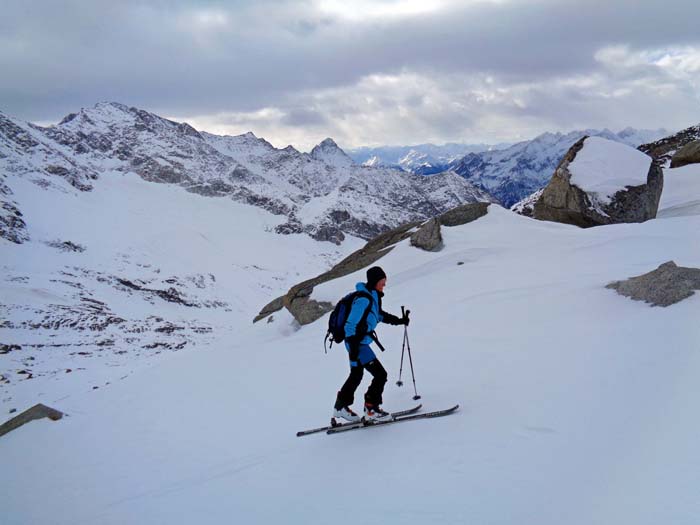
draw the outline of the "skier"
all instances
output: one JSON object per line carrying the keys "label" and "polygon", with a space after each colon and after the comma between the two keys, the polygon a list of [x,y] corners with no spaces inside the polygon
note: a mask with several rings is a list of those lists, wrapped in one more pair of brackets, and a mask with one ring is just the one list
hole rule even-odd
{"label": "skier", "polygon": [[380,266],[374,266],[367,271],[367,283],[357,283],[356,290],[361,293],[354,299],[345,324],[345,345],[349,355],[350,373],[337,395],[333,415],[352,422],[360,421],[360,417],[350,408],[354,401],[354,394],[362,379],[364,368],[369,371],[373,379],[365,395],[364,416],[366,420],[388,420],[392,416],[381,408],[383,391],[387,378],[387,373],[370,346],[373,340],[378,343],[374,330],[379,322],[395,325],[409,325],[408,312],[401,318],[383,311],[381,303],[387,276]]}

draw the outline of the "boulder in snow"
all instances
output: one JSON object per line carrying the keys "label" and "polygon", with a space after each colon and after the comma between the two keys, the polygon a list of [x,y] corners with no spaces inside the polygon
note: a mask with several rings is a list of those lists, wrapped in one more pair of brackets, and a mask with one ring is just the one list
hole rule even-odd
{"label": "boulder in snow", "polygon": [[476,220],[481,217],[487,214],[487,209],[491,203],[487,202],[475,202],[461,205],[454,208],[440,215],[438,218],[442,226],[450,227],[463,225]]}
{"label": "boulder in snow", "polygon": [[440,228],[440,223],[437,218],[433,218],[426,222],[414,233],[410,236],[410,244],[415,247],[428,251],[438,251],[443,247],[443,243]]}
{"label": "boulder in snow", "polygon": [[631,147],[597,137],[584,137],[572,146],[560,162],[551,179],[534,206],[533,218],[571,224],[583,227],[620,223],[643,222],[656,216],[663,186],[663,173],[661,168],[647,155]]}
{"label": "boulder in snow", "polygon": [[0,426],[0,436],[5,434],[31,421],[47,417],[53,421],[57,421],[63,417],[63,413],[57,410],[41,404],[37,404],[1,425]]}
{"label": "boulder in snow", "polygon": [[678,150],[672,157],[670,167],[675,168],[684,166],[690,164],[700,163],[700,139],[687,144]]}
{"label": "boulder in snow", "polygon": [[673,261],[668,261],[651,272],[622,281],[618,281],[608,284],[606,288],[613,289],[622,295],[629,297],[634,300],[644,301],[654,306],[668,306],[676,303],[693,295],[695,290],[700,289],[700,269],[677,266]]}

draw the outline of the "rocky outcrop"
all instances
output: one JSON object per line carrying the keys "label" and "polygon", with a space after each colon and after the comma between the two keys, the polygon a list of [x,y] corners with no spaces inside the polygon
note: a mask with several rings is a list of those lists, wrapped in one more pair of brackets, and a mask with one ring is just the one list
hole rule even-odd
{"label": "rocky outcrop", "polygon": [[26,224],[20,211],[17,207],[15,203],[8,201],[0,201],[0,237],[17,244],[20,244],[29,240],[29,236],[26,229]]}
{"label": "rocky outcrop", "polygon": [[37,404],[1,425],[0,426],[0,436],[1,436],[29,422],[37,419],[48,418],[54,421],[60,420],[64,414],[57,410],[41,404]]}
{"label": "rocky outcrop", "polygon": [[585,146],[588,137],[584,137],[572,146],[560,162],[550,181],[533,207],[533,217],[537,219],[565,223],[585,227],[618,223],[642,222],[656,216],[663,186],[663,172],[659,166],[650,162],[645,184],[634,186],[627,186],[610,196],[601,196],[594,192],[587,192],[571,182],[572,174],[570,167]]}
{"label": "rocky outcrop", "polygon": [[544,190],[545,189],[541,189],[515,204],[509,209],[514,212],[518,214],[523,215],[527,217],[532,217],[534,212],[534,206],[541,196]]}
{"label": "rocky outcrop", "polygon": [[670,167],[675,168],[684,166],[690,164],[700,163],[700,139],[687,144],[679,149],[671,158]]}
{"label": "rocky outcrop", "polygon": [[474,221],[487,214],[487,211],[490,203],[486,202],[479,202],[477,203],[466,204],[454,208],[438,216],[439,221],[442,226],[452,227],[466,224]]}
{"label": "rocky outcrop", "polygon": [[645,274],[622,281],[618,281],[608,284],[606,288],[613,289],[622,295],[629,297],[634,300],[647,302],[653,306],[661,306],[665,307],[679,302],[693,295],[695,290],[700,290],[700,269],[677,266],[672,260],[660,265],[657,269]]}
{"label": "rocky outcrop", "polygon": [[638,149],[652,157],[656,163],[663,167],[669,167],[672,157],[685,146],[693,142],[700,140],[700,125],[696,125],[685,129],[677,133],[650,143],[640,145]]}
{"label": "rocky outcrop", "polygon": [[333,309],[334,304],[316,301],[311,298],[314,287],[326,282],[345,276],[372,265],[391,251],[397,243],[413,237],[416,233],[424,230],[420,237],[428,240],[426,246],[434,246],[435,236],[440,234],[440,226],[457,226],[466,224],[486,215],[489,203],[480,202],[462,205],[440,215],[423,224],[421,221],[407,223],[381,234],[370,241],[361,249],[354,252],[325,273],[293,286],[287,294],[267,304],[252,321],[257,322],[286,307],[300,325],[308,324],[318,319]]}
{"label": "rocky outcrop", "polygon": [[410,236],[410,245],[428,251],[439,251],[443,246],[443,244],[439,221],[437,218],[433,218],[425,223],[415,232]]}

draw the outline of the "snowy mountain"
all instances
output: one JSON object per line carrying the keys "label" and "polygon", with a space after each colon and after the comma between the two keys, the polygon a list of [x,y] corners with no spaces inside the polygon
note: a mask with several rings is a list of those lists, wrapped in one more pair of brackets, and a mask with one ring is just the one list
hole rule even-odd
{"label": "snowy mountain", "polygon": [[331,138],[327,138],[312,149],[310,156],[314,159],[324,162],[332,166],[338,166],[349,167],[354,164],[351,158],[341,149],[338,146]]}
{"label": "snowy mountain", "polygon": [[532,140],[518,143],[506,149],[468,154],[451,165],[451,169],[498,199],[504,206],[509,207],[546,185],[561,158],[571,146],[584,136],[596,136],[623,143],[635,147],[654,138],[660,138],[668,133],[664,130],[637,130],[627,128],[618,133],[614,133],[608,130],[590,130],[576,131],[565,134],[559,133],[545,133]]}
{"label": "snowy mountain", "polygon": [[[339,247],[300,235],[279,236],[271,232],[286,217],[224,199],[206,199],[177,185],[152,184],[133,174],[100,174],[91,192],[82,192],[60,177],[47,192],[28,179],[8,177],[17,207],[25,211],[28,240],[20,245],[1,238],[2,261],[0,346],[0,412],[7,418],[39,401],[67,413],[61,421],[36,420],[0,438],[0,455],[7,482],[0,493],[3,524],[296,523],[380,524],[475,523],[566,525],[694,525],[699,514],[700,454],[697,446],[700,363],[697,358],[699,293],[663,309],[628,299],[605,287],[610,282],[645,273],[668,261],[699,268],[700,171],[697,164],[666,171],[659,219],[590,229],[528,219],[492,205],[485,216],[466,225],[443,229],[443,250],[427,253],[401,241],[379,262],[389,276],[382,308],[396,314],[404,304],[413,311],[409,332],[416,383],[425,412],[460,403],[460,410],[451,416],[335,435],[294,436],[297,430],[327,424],[337,390],[347,374],[347,355],[336,346],[325,356],[321,348],[327,317],[299,328],[283,310],[268,323],[249,323],[261,305],[290,286],[327,268],[364,243],[350,237]],[[404,388],[397,387],[404,330],[383,324],[378,331],[387,351],[379,356],[389,374],[383,405],[392,411],[414,405],[409,366],[403,362]],[[335,301],[365,277],[363,270],[313,289],[315,299]],[[368,512],[346,498],[369,481],[382,497]],[[86,319],[77,325],[51,317],[79,304]],[[108,311],[115,320],[101,331],[98,310]],[[101,333],[110,344],[90,345],[87,339]],[[357,395],[356,409],[368,382],[367,376]],[[143,362],[125,352],[143,353]]]}
{"label": "snowy mountain", "polygon": [[367,166],[392,168],[399,169],[417,174],[428,175],[442,172],[448,170],[451,163],[469,153],[485,151],[496,148],[503,148],[507,145],[491,146],[484,144],[463,144],[450,143],[440,146],[429,144],[423,144],[411,146],[395,146],[367,147],[352,149],[348,151],[349,156],[357,163]]}
{"label": "snowy mountain", "polygon": [[[23,239],[22,228],[10,187],[4,180],[8,174],[29,179],[49,189],[57,179],[65,179],[75,188],[86,191],[94,187],[98,178],[108,172],[135,173],[147,181],[181,185],[188,191],[209,197],[223,197],[262,208],[288,219],[276,227],[279,233],[306,233],[318,240],[340,242],[347,233],[367,238],[405,221],[424,218],[463,203],[491,198],[453,173],[442,174],[439,179],[430,181],[414,175],[393,170],[356,166],[330,138],[318,145],[309,156],[291,147],[277,149],[250,133],[233,137],[201,133],[185,123],[177,123],[139,109],[116,103],[101,103],[64,118],[58,125],[44,128],[0,114],[0,158],[3,210],[0,219],[5,238]],[[441,181],[452,190],[433,196],[431,191]]]}

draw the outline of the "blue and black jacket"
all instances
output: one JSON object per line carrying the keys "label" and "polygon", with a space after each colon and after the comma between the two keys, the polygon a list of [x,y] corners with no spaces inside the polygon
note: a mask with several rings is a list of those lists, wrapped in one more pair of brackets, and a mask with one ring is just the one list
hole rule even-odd
{"label": "blue and black jacket", "polygon": [[[371,336],[377,325],[382,322],[394,325],[401,324],[401,320],[397,317],[382,310],[381,300],[384,294],[375,290],[368,290],[365,283],[360,282],[356,284],[356,291],[364,293],[355,297],[345,324],[345,332],[346,340],[350,345],[354,344],[367,345],[371,344],[375,339]],[[370,308],[366,320],[366,328],[361,335],[356,333],[358,326],[369,304]],[[371,302],[367,295],[372,297]]]}

